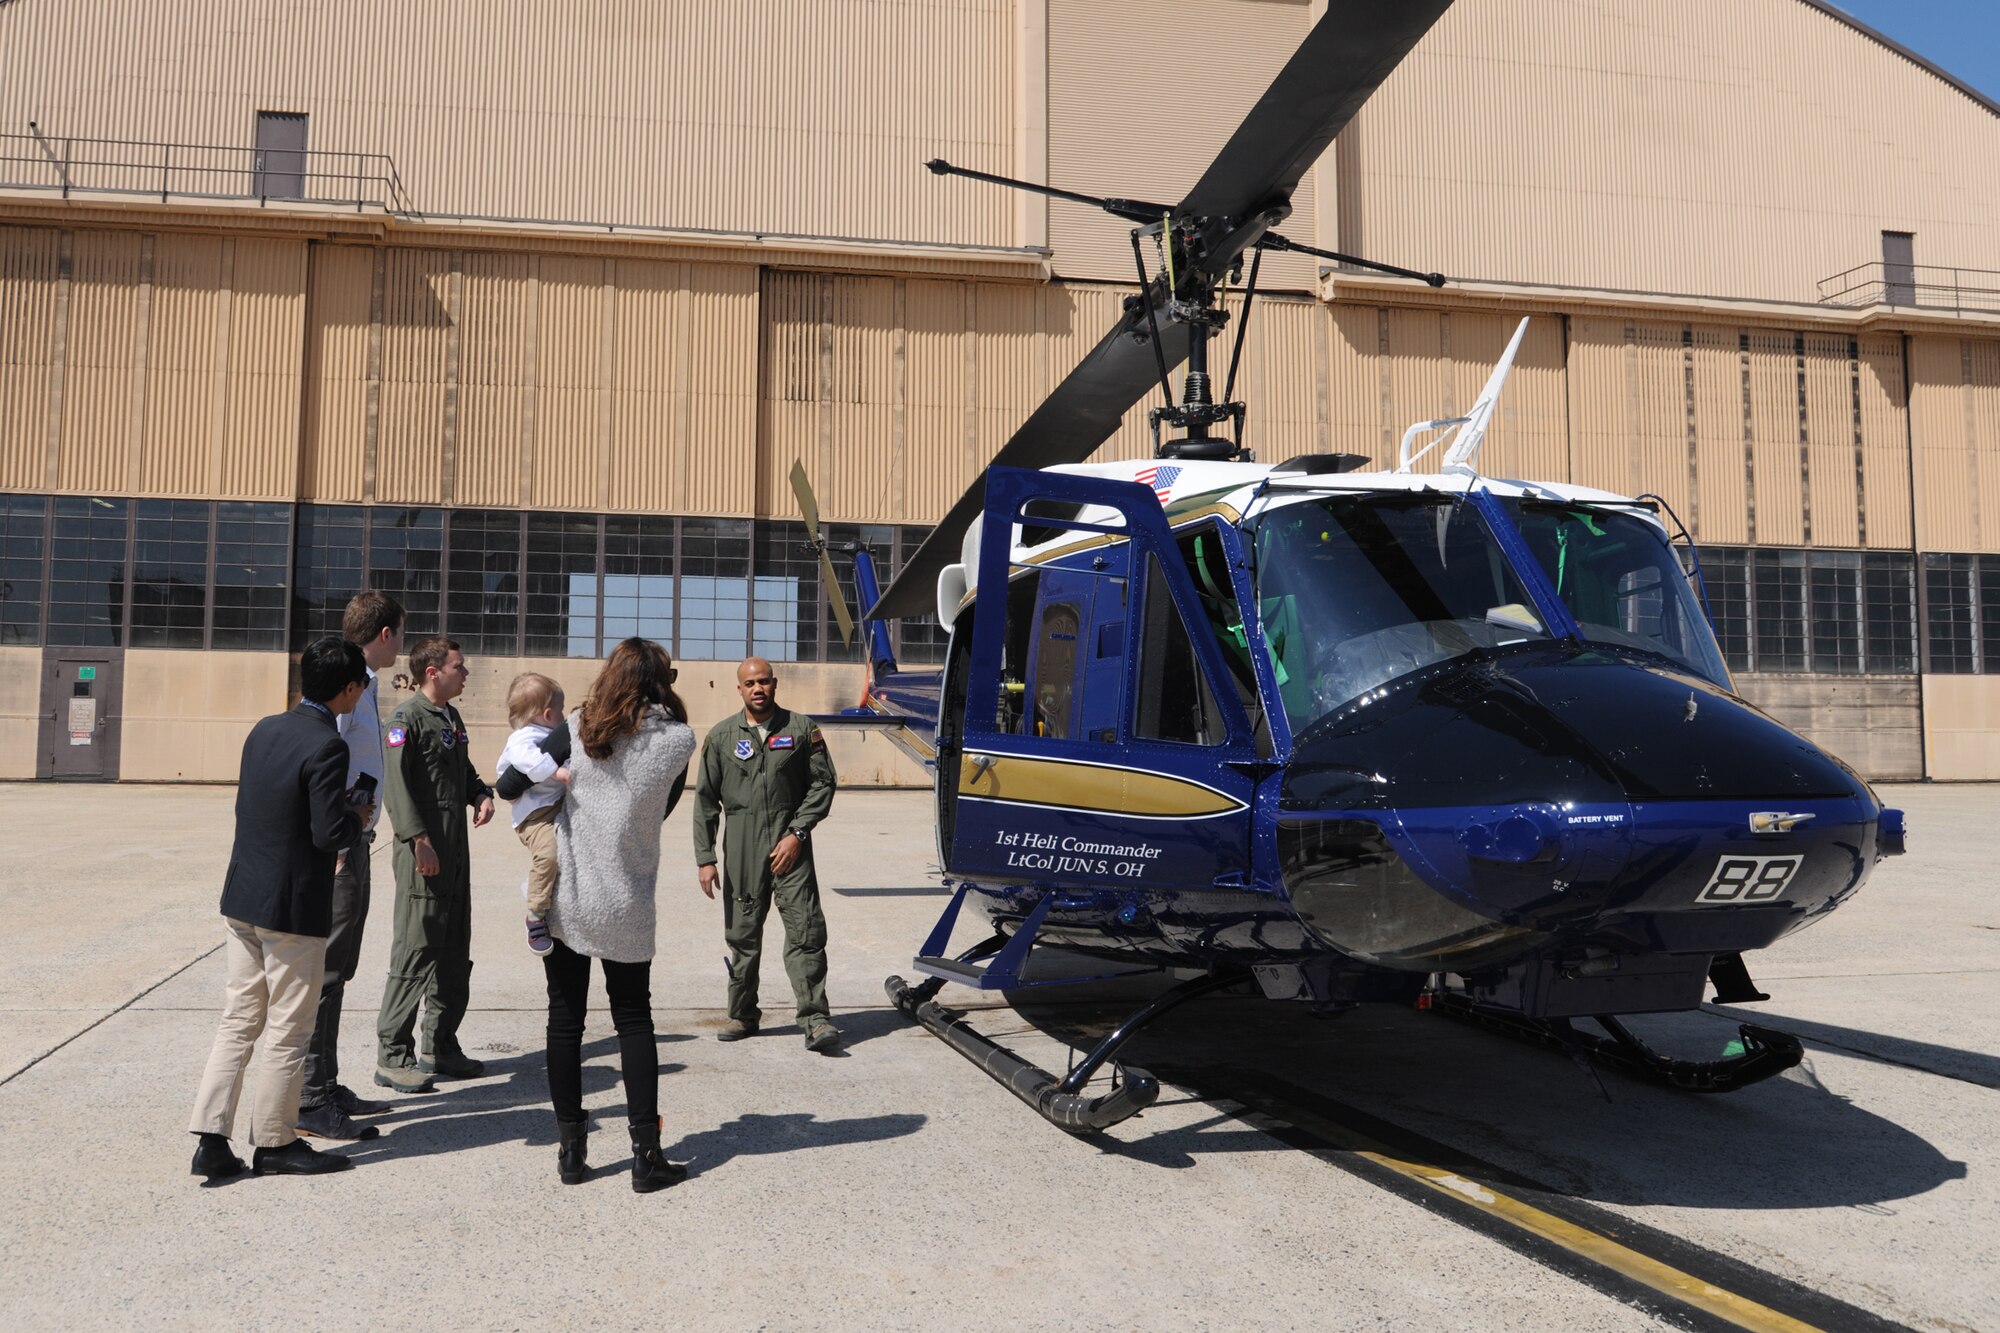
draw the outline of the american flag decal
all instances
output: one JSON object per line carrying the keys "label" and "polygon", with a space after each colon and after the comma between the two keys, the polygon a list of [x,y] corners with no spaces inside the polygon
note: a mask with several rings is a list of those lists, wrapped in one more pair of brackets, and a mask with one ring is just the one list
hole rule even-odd
{"label": "american flag decal", "polygon": [[1152,487],[1160,503],[1164,506],[1169,498],[1173,484],[1182,471],[1181,467],[1156,465],[1142,470],[1136,474],[1135,480]]}

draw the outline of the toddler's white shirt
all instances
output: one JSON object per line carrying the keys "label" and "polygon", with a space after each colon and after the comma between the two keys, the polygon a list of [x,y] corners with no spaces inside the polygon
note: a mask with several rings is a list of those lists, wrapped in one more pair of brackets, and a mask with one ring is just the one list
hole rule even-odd
{"label": "toddler's white shirt", "polygon": [[560,765],[538,747],[552,729],[532,722],[509,734],[496,765],[496,780],[510,765],[532,779],[533,785],[512,802],[511,820],[517,829],[528,816],[561,800],[566,793],[566,786],[552,777]]}

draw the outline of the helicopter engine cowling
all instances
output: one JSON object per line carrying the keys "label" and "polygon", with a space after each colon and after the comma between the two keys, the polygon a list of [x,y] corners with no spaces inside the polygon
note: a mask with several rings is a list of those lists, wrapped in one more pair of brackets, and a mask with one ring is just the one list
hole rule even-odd
{"label": "helicopter engine cowling", "polygon": [[1824,914],[1857,889],[1878,857],[1900,850],[1900,822],[1850,769],[1734,695],[1649,655],[1552,643],[1441,665],[1391,683],[1315,723],[1298,737],[1281,793],[1278,844],[1282,882],[1302,923],[1327,946],[1358,960],[1402,969],[1470,973],[1540,957],[1589,972],[1618,970],[1600,960],[1675,954],[1698,983],[1710,956],[1763,947]]}

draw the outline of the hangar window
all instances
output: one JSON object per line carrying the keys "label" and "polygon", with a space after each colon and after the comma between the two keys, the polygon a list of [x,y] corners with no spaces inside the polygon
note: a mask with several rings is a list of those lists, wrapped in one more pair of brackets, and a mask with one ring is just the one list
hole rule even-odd
{"label": "hangar window", "polygon": [[276,650],[284,648],[291,546],[290,505],[220,502],[216,505],[210,645],[217,649]]}
{"label": "hangar window", "polygon": [[511,655],[519,652],[523,542],[520,511],[463,509],[450,512],[448,533],[448,569],[445,616],[446,633],[461,644],[467,654],[485,653]]}
{"label": "hangar window", "polygon": [[41,496],[0,495],[0,644],[34,645],[40,642],[44,561],[46,546],[48,500]]}
{"label": "hangar window", "polygon": [[747,649],[750,621],[750,562],[751,528],[749,521],[703,517],[681,519],[678,648],[679,656],[697,659],[738,660]]}
{"label": "hangar window", "polygon": [[1754,673],[1805,672],[1832,674],[1912,674],[1917,670],[1914,563],[1908,553],[1811,550],[1776,551],[1745,548],[1704,548],[1701,555],[1703,576],[1718,643],[1730,668]]}
{"label": "hangar window", "polygon": [[2000,555],[1925,554],[1924,563],[1927,623],[1928,672],[1940,674],[2000,674]]}
{"label": "hangar window", "polygon": [[410,644],[442,632],[443,509],[376,506],[369,511],[367,585],[395,597],[406,609],[405,640]]}
{"label": "hangar window", "polygon": [[672,645],[675,608],[676,524],[673,518],[616,514],[605,519],[605,559],[602,598],[602,650],[607,650],[626,637],[641,636]]}
{"label": "hangar window", "polygon": [[522,650],[527,655],[593,657],[599,655],[598,597],[599,519],[593,514],[530,513],[526,522],[524,635]]}
{"label": "hangar window", "polygon": [[130,646],[138,647],[201,648],[205,646],[212,511],[208,502],[176,500],[141,500],[136,503]]}
{"label": "hangar window", "polygon": [[301,504],[298,509],[291,611],[291,649],[298,652],[317,638],[341,633],[345,603],[364,587],[367,509],[358,506]]}
{"label": "hangar window", "polygon": [[130,511],[130,502],[123,499],[63,496],[55,498],[49,574],[47,643],[52,646],[123,646]]}

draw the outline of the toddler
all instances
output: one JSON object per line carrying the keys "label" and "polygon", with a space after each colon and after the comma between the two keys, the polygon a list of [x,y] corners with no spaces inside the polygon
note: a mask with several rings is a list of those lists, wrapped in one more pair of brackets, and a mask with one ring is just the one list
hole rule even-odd
{"label": "toddler", "polygon": [[526,926],[529,948],[538,955],[548,954],[554,945],[546,921],[558,879],[556,836],[553,822],[570,776],[568,768],[544,748],[544,742],[563,719],[564,695],[558,682],[540,673],[527,672],[517,675],[508,688],[507,707],[511,731],[498,760],[496,777],[506,778],[511,767],[529,784],[521,791],[518,780],[501,785],[502,794],[511,796],[513,826],[531,858],[526,887]]}

